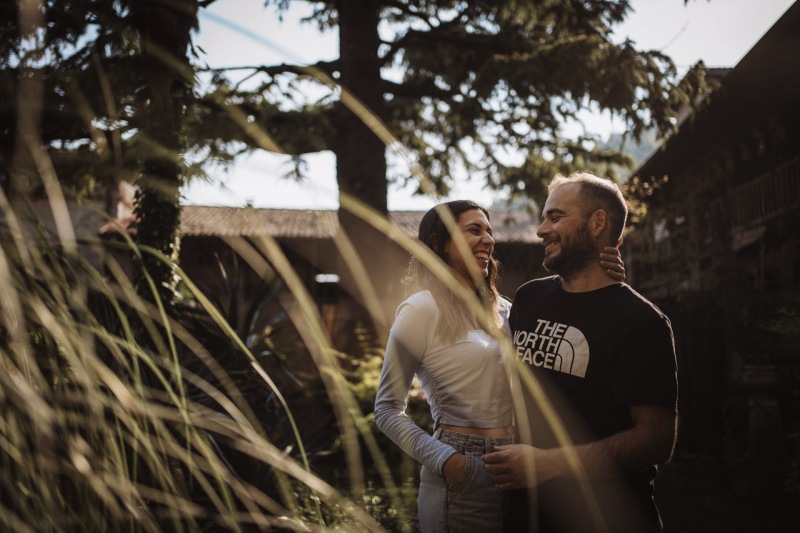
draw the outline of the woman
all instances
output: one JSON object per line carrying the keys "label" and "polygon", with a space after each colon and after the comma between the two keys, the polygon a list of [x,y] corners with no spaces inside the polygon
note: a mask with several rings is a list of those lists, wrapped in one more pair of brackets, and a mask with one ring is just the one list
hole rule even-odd
{"label": "woman", "polygon": [[[423,532],[446,531],[500,531],[502,527],[502,492],[496,488],[481,463],[480,456],[491,451],[494,446],[513,442],[512,402],[508,378],[499,347],[492,330],[505,329],[510,303],[497,293],[498,264],[492,256],[495,244],[487,210],[472,201],[461,200],[443,204],[451,213],[472,255],[464,257],[458,250],[435,207],[425,214],[419,226],[419,241],[427,246],[447,264],[455,278],[487,304],[491,323],[487,329],[481,325],[476,314],[432,273],[413,260],[411,276],[416,292],[399,305],[388,342],[374,412],[377,426],[402,449],[422,464],[418,502],[420,528]],[[432,436],[415,424],[405,413],[408,390],[416,373],[428,400],[435,426]],[[625,279],[617,251],[600,255],[606,267],[623,273],[612,277]],[[476,284],[467,262],[474,262],[484,282]]]}

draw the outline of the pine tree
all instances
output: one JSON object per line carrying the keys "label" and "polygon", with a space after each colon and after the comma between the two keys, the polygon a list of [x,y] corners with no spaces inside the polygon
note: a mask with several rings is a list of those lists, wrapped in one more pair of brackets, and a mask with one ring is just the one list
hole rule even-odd
{"label": "pine tree", "polygon": [[[433,182],[436,192],[445,193],[458,165],[463,165],[472,179],[485,179],[489,185],[541,199],[544,193],[543,185],[557,172],[625,161],[616,151],[595,149],[602,143],[589,132],[565,139],[561,128],[590,106],[609,111],[623,120],[634,139],[649,127],[665,133],[671,130],[676,107],[690,99],[678,86],[674,64],[661,52],[638,50],[632,41],[614,42],[611,32],[630,14],[630,1],[519,0],[451,1],[417,0],[332,0],[310,2],[316,7],[310,18],[323,29],[337,29],[340,39],[339,59],[306,67],[299,65],[266,65],[253,68],[254,74],[263,73],[262,84],[254,90],[239,90],[218,71],[215,97],[239,105],[292,156],[329,149],[335,154],[340,192],[352,195],[384,213],[387,178],[385,146],[343,100],[334,97],[286,111],[290,96],[275,92],[281,80],[309,79],[309,72],[321,72],[367,108],[410,151]],[[387,179],[411,179],[408,166]],[[501,156],[504,151],[520,154],[516,164]],[[287,0],[266,2],[284,10],[291,3]],[[223,137],[231,128],[218,130]]]}

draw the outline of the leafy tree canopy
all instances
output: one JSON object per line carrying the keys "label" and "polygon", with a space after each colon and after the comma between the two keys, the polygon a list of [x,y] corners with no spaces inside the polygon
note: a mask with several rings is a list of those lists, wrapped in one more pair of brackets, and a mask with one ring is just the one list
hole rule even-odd
{"label": "leafy tree canopy", "polygon": [[[639,50],[631,41],[613,42],[611,32],[630,12],[630,1],[520,0],[447,1],[443,0],[332,0],[313,2],[308,22],[339,33],[341,45],[338,59],[313,65],[243,65],[234,70],[210,70],[209,82],[187,99],[181,131],[191,157],[181,160],[185,177],[202,175],[201,161],[231,162],[241,152],[260,148],[297,156],[330,149],[337,155],[339,182],[361,173],[346,189],[363,193],[371,205],[385,210],[386,179],[411,179],[409,165],[402,161],[387,173],[382,144],[363,141],[373,131],[359,132],[340,102],[340,86],[364,103],[419,163],[440,193],[447,192],[451,178],[461,164],[473,179],[485,179],[490,186],[541,198],[544,184],[555,173],[577,168],[604,169],[603,165],[626,161],[616,150],[603,149],[590,131],[567,139],[562,126],[590,107],[608,110],[623,120],[634,139],[653,126],[664,135],[671,130],[676,107],[689,102],[702,85],[702,69],[692,70],[679,88],[674,64],[661,52]],[[21,44],[17,0],[0,0],[0,78],[0,129],[0,177],[6,185],[13,163],[20,65],[35,65],[44,82],[41,116],[43,142],[49,147],[63,183],[79,189],[89,182],[107,182],[136,175],[139,160],[151,148],[141,136],[140,111],[147,96],[141,74],[143,58],[126,1],[44,1],[44,48],[27,49]],[[267,0],[265,4],[281,13],[290,6],[289,0]],[[195,50],[193,73],[208,71]],[[197,1],[197,8],[214,3]]]}
{"label": "leafy tree canopy", "polygon": [[[555,173],[625,162],[626,158],[614,150],[599,149],[598,139],[588,131],[566,139],[561,131],[566,122],[580,119],[580,112],[591,107],[607,110],[624,121],[633,139],[650,127],[665,135],[671,130],[677,107],[687,103],[702,86],[701,69],[692,70],[679,88],[674,63],[661,52],[639,50],[633,41],[613,42],[612,31],[631,11],[630,1],[524,0],[447,1],[441,0],[372,0],[360,8],[374,10],[378,27],[359,26],[341,12],[354,2],[332,0],[311,2],[314,9],[308,21],[339,32],[343,42],[338,60],[309,66],[284,64],[252,66],[247,88],[232,81],[229,72],[214,71],[213,88],[204,98],[207,113],[213,113],[222,105],[238,105],[253,122],[261,126],[284,152],[295,155],[332,149],[339,158],[352,156],[337,151],[337,141],[348,134],[340,113],[338,91],[331,90],[318,100],[293,103],[297,96],[295,84],[302,80],[316,80],[323,85],[332,80],[366,101],[371,90],[382,96],[370,109],[414,156],[440,192],[445,192],[458,164],[463,166],[474,179],[485,179],[490,186],[542,198],[544,185]],[[374,49],[357,51],[374,59],[378,67],[372,74],[366,68],[348,76],[355,52],[343,45],[355,32],[365,45],[375,42]],[[224,128],[215,120],[212,135],[221,144],[241,139],[253,147],[260,144],[232,122]],[[393,178],[410,178],[407,166],[399,165]],[[288,8],[289,0],[266,1],[280,11]],[[509,151],[519,157],[502,157]],[[369,32],[379,37],[370,41]]]}
{"label": "leafy tree canopy", "polygon": [[[37,106],[38,132],[52,159],[62,186],[78,195],[92,191],[98,185],[113,184],[122,179],[134,182],[141,169],[141,161],[154,150],[151,142],[141,136],[143,113],[152,95],[147,91],[146,60],[142,53],[143,37],[137,29],[138,19],[147,27],[148,8],[160,4],[158,0],[149,2],[78,0],[70,1],[44,0],[39,7],[39,16],[32,18],[42,26],[31,28],[20,27],[19,1],[15,0],[0,0],[0,95],[0,181],[6,189],[13,188],[10,177],[33,172],[24,168],[25,158],[20,158],[19,123],[21,105]],[[172,39],[185,39],[189,32],[176,30],[195,24],[191,10],[184,6],[174,15],[175,20],[163,22],[171,28]],[[26,93],[25,79],[35,78],[42,84],[35,95]],[[169,35],[161,36],[147,36],[163,49],[171,44]],[[201,175],[199,166],[183,165],[186,176]],[[174,48],[186,47],[185,42],[176,42]],[[37,184],[34,177],[31,181],[34,193]],[[184,71],[176,78],[186,80]]]}

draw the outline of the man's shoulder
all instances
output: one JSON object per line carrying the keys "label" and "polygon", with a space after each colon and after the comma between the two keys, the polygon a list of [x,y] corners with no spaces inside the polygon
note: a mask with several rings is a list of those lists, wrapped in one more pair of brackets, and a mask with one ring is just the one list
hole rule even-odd
{"label": "man's shoulder", "polygon": [[629,284],[621,283],[619,294],[622,299],[624,299],[630,309],[635,313],[641,313],[647,315],[667,318],[666,314],[654,303],[633,288]]}
{"label": "man's shoulder", "polygon": [[671,330],[671,322],[668,316],[654,303],[627,284],[621,284],[613,301],[609,301],[609,308],[614,310],[615,321],[619,324],[625,324],[630,328],[636,329],[645,325],[659,323],[664,325]]}
{"label": "man's shoulder", "polygon": [[523,296],[528,293],[535,293],[541,291],[548,291],[560,287],[560,277],[556,275],[541,278],[537,278],[529,281],[521,285],[516,291],[514,301],[520,296]]}

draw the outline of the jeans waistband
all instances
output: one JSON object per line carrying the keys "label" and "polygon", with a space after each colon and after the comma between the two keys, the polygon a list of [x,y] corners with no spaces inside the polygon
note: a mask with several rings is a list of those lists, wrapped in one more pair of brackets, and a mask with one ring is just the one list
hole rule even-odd
{"label": "jeans waistband", "polygon": [[492,452],[495,446],[513,444],[513,437],[488,437],[461,433],[440,427],[434,432],[434,437],[443,442],[452,446],[461,453],[483,454]]}

